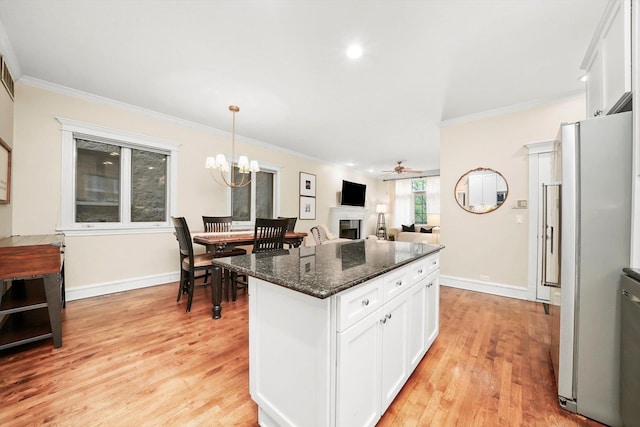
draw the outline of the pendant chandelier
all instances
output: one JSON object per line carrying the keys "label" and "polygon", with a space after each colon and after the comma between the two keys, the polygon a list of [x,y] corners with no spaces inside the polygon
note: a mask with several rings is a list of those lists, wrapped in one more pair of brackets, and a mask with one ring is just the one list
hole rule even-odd
{"label": "pendant chandelier", "polygon": [[[236,182],[235,175],[235,170],[233,163],[235,159],[235,114],[240,111],[239,106],[231,105],[228,109],[233,113],[232,132],[232,149],[230,163],[226,158],[224,154],[218,154],[214,157],[206,157],[205,168],[209,169],[211,177],[219,184],[234,188],[243,187],[251,183],[251,173],[261,171],[256,160],[249,161],[248,157],[243,155],[239,157],[236,166],[238,171],[242,176],[241,182]],[[215,169],[219,171],[222,182],[215,176]],[[230,171],[230,179],[226,178]]]}

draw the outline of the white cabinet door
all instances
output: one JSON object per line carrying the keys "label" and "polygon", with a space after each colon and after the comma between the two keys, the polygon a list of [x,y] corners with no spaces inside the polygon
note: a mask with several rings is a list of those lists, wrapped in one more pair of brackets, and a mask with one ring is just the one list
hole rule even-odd
{"label": "white cabinet door", "polygon": [[337,380],[337,403],[336,410],[337,426],[374,426],[380,417],[381,381],[380,371],[382,363],[381,358],[382,331],[383,307],[338,335]]}
{"label": "white cabinet door", "polygon": [[631,91],[631,18],[630,16],[631,10],[630,0],[620,0],[616,5],[613,10],[608,26],[605,26],[602,39],[602,52],[605,56],[603,62],[603,82],[604,89],[603,93],[604,99],[605,112],[611,110],[622,97],[626,93]]}
{"label": "white cabinet door", "polygon": [[408,333],[409,307],[409,300],[408,296],[411,292],[405,292],[404,294],[397,297],[392,300],[383,307],[383,319],[381,320],[382,334],[382,413],[388,407],[407,380],[409,375],[408,360],[408,347],[409,337]]}
{"label": "white cabinet door", "polygon": [[421,360],[426,350],[426,341],[428,336],[427,331],[428,304],[427,295],[427,284],[430,282],[425,278],[409,290],[409,329],[408,346],[410,371],[413,371]]}
{"label": "white cabinet door", "polygon": [[427,302],[428,300],[427,309],[427,336],[426,349],[428,349],[439,334],[439,273],[438,271],[427,279]]}
{"label": "white cabinet door", "polygon": [[586,93],[587,103],[587,118],[598,116],[604,114],[605,110],[603,93],[604,89],[602,55],[600,50],[596,50],[592,61],[586,71],[587,75]]}
{"label": "white cabinet door", "polygon": [[587,118],[619,111],[622,106],[627,102],[631,93],[631,51],[631,0],[618,0],[617,1],[609,3],[583,62],[582,68],[586,71],[587,79],[586,91],[587,97]]}

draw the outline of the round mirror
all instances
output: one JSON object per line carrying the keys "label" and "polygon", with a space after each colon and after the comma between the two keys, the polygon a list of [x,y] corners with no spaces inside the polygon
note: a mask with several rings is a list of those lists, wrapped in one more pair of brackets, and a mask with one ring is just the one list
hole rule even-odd
{"label": "round mirror", "polygon": [[507,198],[508,190],[508,186],[506,181],[500,173],[492,169],[486,168],[478,168],[469,171],[460,177],[455,188],[455,197],[459,206],[465,210],[472,213],[481,214],[490,212],[501,206]]}

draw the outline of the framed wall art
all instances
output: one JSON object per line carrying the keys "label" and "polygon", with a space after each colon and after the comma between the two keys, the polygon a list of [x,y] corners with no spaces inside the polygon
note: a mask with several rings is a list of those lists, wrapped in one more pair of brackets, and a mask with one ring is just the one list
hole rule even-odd
{"label": "framed wall art", "polygon": [[316,197],[316,175],[303,172],[299,172],[300,182],[299,186],[300,190],[300,196]]}
{"label": "framed wall art", "polygon": [[11,185],[11,148],[0,138],[0,204],[6,204],[10,203]]}
{"label": "framed wall art", "polygon": [[299,207],[299,218],[302,220],[316,220],[316,199],[313,197],[304,196],[300,196]]}

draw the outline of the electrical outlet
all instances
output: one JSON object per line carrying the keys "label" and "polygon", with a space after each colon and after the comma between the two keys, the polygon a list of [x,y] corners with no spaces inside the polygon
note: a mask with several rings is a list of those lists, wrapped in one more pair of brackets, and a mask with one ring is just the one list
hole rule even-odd
{"label": "electrical outlet", "polygon": [[490,281],[488,280],[490,279],[488,275],[480,275],[480,280],[486,281]]}

